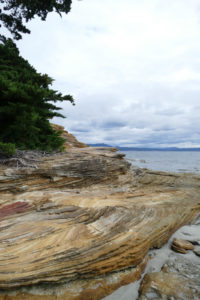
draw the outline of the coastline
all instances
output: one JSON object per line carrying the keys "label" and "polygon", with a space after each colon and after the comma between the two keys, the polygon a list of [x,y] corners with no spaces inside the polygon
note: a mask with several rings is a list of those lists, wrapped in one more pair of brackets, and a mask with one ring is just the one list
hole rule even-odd
{"label": "coastline", "polygon": [[161,248],[176,230],[196,218],[200,211],[199,194],[199,176],[193,175],[157,172],[131,167],[121,154],[116,152],[112,149],[86,147],[69,149],[60,155],[46,157],[41,159],[36,168],[9,168],[5,166],[1,168],[0,181],[1,204],[0,208],[1,220],[1,227],[0,238],[3,242],[0,257],[2,263],[0,267],[0,282],[1,292],[0,299],[44,299],[101,299],[123,285],[139,279],[144,269],[148,259],[147,254],[151,248]]}

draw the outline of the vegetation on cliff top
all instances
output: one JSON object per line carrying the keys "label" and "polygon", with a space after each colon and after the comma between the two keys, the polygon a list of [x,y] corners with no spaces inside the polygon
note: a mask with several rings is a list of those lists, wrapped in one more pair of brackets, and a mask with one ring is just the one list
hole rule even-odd
{"label": "vegetation on cliff top", "polygon": [[[49,120],[55,117],[65,117],[59,112],[60,108],[54,104],[58,101],[69,101],[74,105],[74,98],[70,95],[64,95],[50,88],[53,79],[46,74],[39,74],[29,63],[29,62],[20,56],[19,51],[13,40],[0,34],[0,144],[0,153],[10,155],[15,152],[15,147],[22,149],[40,149],[50,151],[57,149],[61,149],[64,142],[59,132],[54,130],[51,126]],[[0,16],[1,26],[6,27],[11,33],[15,39],[22,39],[21,33],[31,33],[24,25],[24,21],[28,21],[38,15],[44,21],[49,12],[55,11],[60,14],[63,12],[68,13],[70,10],[71,0],[57,0],[49,1],[45,0],[41,1],[21,0],[17,1],[13,0],[1,0]]]}

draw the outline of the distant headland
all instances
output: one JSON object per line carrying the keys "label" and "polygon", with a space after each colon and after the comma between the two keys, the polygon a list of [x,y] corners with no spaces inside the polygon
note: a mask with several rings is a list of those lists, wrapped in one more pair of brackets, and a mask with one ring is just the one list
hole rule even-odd
{"label": "distant headland", "polygon": [[114,147],[121,151],[200,151],[200,148],[187,148],[169,147],[158,148],[138,147],[131,147],[115,146],[103,143],[98,143],[96,144],[88,144],[88,146],[95,147]]}

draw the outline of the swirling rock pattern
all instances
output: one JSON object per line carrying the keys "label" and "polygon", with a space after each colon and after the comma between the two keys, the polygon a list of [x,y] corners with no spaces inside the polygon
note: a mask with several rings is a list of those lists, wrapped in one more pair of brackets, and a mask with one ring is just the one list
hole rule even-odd
{"label": "swirling rock pattern", "polygon": [[124,159],[122,154],[116,153],[114,149],[96,148],[74,148],[62,154],[43,158],[38,163],[36,168],[7,168],[3,165],[0,171],[0,271],[0,299],[94,299],[100,299],[111,292],[122,284],[126,284],[139,278],[147,260],[147,253],[150,248],[162,246],[176,229],[194,219],[200,211],[200,202],[199,191],[200,177],[189,175],[177,175],[130,168],[130,164]]}

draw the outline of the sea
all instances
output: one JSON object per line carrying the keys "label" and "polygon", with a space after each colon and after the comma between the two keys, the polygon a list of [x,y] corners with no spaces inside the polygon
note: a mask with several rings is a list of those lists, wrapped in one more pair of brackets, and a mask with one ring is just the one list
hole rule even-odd
{"label": "sea", "polygon": [[178,173],[195,173],[200,174],[200,151],[162,151],[152,150],[150,151],[121,151],[126,155],[126,159],[134,166],[137,166],[141,168],[145,168],[157,171],[173,172]]}

